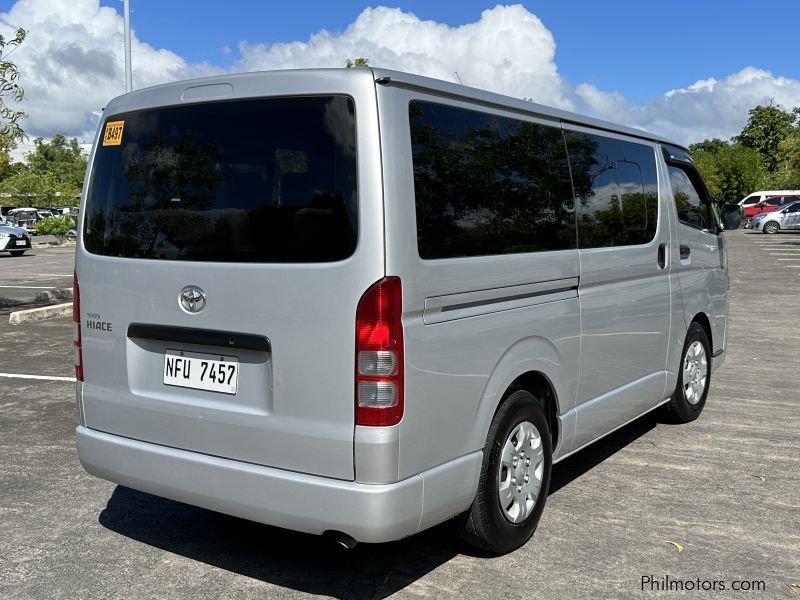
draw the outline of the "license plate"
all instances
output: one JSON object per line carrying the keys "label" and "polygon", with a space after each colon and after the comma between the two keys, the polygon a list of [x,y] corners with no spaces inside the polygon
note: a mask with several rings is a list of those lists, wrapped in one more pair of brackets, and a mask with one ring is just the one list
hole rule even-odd
{"label": "license plate", "polygon": [[239,363],[237,357],[197,353],[167,349],[164,359],[163,384],[168,385],[215,392],[233,395],[237,393]]}
{"label": "license plate", "polygon": [[16,242],[16,246],[26,246],[27,244],[28,243],[24,240],[17,240]]}

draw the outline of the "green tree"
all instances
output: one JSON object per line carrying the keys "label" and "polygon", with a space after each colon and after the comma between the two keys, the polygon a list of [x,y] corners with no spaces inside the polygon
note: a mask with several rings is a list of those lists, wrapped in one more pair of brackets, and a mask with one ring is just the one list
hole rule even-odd
{"label": "green tree", "polygon": [[739,135],[734,137],[734,141],[745,147],[755,149],[762,157],[766,168],[770,173],[776,169],[778,161],[778,145],[791,134],[796,120],[800,114],[797,108],[789,112],[776,105],[770,104],[757,106],[748,111],[748,121]]}
{"label": "green tree", "polygon": [[0,34],[0,138],[5,138],[5,144],[22,140],[26,136],[18,121],[28,115],[23,111],[19,110],[6,102],[19,103],[24,99],[24,89],[18,84],[19,73],[15,64],[8,59],[8,55],[24,41],[27,31],[18,27],[13,38],[8,40]]}
{"label": "green tree", "polygon": [[69,205],[74,204],[74,198],[80,189],[70,185],[60,182],[50,173],[37,174],[26,168],[0,181],[0,192],[10,194],[14,204],[21,206],[31,206],[39,208],[45,208],[50,206]]}
{"label": "green tree", "polygon": [[347,58],[345,64],[346,68],[351,68],[368,67],[369,59],[361,57],[356,58],[352,59]]}
{"label": "green tree", "polygon": [[717,151],[709,150],[695,150],[692,148],[701,144],[693,144],[689,146],[695,163],[700,172],[708,190],[711,199],[718,202],[721,195],[722,180],[718,166],[718,162]]}
{"label": "green tree", "polygon": [[71,187],[75,193],[79,193],[83,183],[87,162],[86,158],[82,154],[77,139],[67,140],[63,134],[57,133],[49,142],[45,142],[41,137],[34,139],[35,149],[28,157],[28,166],[31,172],[38,175],[50,175],[62,187]]}
{"label": "green tree", "polygon": [[[40,207],[71,205],[75,203],[75,197],[80,194],[87,162],[81,153],[77,139],[67,140],[63,134],[57,134],[48,143],[41,138],[35,138],[35,150],[27,158],[27,164],[7,165],[5,177],[0,177],[0,192],[9,193],[17,205]],[[2,152],[0,155],[0,176],[4,169]]]}
{"label": "green tree", "polygon": [[771,179],[771,184],[777,189],[800,189],[800,130],[797,129],[778,145],[778,160],[776,169]]}
{"label": "green tree", "polygon": [[761,188],[767,180],[768,174],[764,159],[759,152],[751,148],[738,144],[731,144],[720,148],[718,152],[700,151],[694,153],[693,157],[700,170],[713,201],[719,204],[734,203],[752,192]]}
{"label": "green tree", "polygon": [[689,150],[693,153],[701,151],[715,153],[730,145],[728,142],[715,138],[707,139],[700,142],[689,145]]}
{"label": "green tree", "polygon": [[13,174],[25,169],[25,165],[22,163],[11,163],[10,151],[17,147],[16,145],[12,140],[5,136],[0,136],[0,182]]}

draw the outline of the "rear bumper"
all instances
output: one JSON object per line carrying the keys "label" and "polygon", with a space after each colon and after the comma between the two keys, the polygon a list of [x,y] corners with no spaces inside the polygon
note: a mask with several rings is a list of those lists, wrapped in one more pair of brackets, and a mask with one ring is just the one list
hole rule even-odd
{"label": "rear bumper", "polygon": [[93,475],[139,490],[190,504],[279,527],[314,534],[336,531],[343,532],[362,542],[384,542],[402,538],[432,526],[466,510],[472,501],[477,485],[482,453],[476,452],[396,483],[376,485],[337,480],[255,465],[147,443],[100,432],[80,426],[76,430],[78,454],[83,467]]}

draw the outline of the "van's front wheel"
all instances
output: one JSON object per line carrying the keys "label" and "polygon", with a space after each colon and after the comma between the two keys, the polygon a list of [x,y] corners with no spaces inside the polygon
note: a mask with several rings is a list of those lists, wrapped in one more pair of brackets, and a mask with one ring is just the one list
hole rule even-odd
{"label": "van's front wheel", "polygon": [[484,551],[500,554],[512,551],[523,545],[532,535],[541,516],[547,496],[552,466],[552,442],[547,420],[535,398],[525,390],[512,393],[499,408],[490,428],[484,454],[479,484],[475,499],[469,511],[456,520],[460,535],[469,544]]}

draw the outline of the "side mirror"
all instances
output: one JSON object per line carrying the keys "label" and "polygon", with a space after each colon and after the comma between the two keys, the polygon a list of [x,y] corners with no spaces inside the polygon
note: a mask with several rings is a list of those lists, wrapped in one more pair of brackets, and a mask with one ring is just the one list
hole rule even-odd
{"label": "side mirror", "polygon": [[725,229],[728,230],[738,229],[741,223],[741,207],[736,204],[728,204],[723,206],[720,216],[720,219]]}

